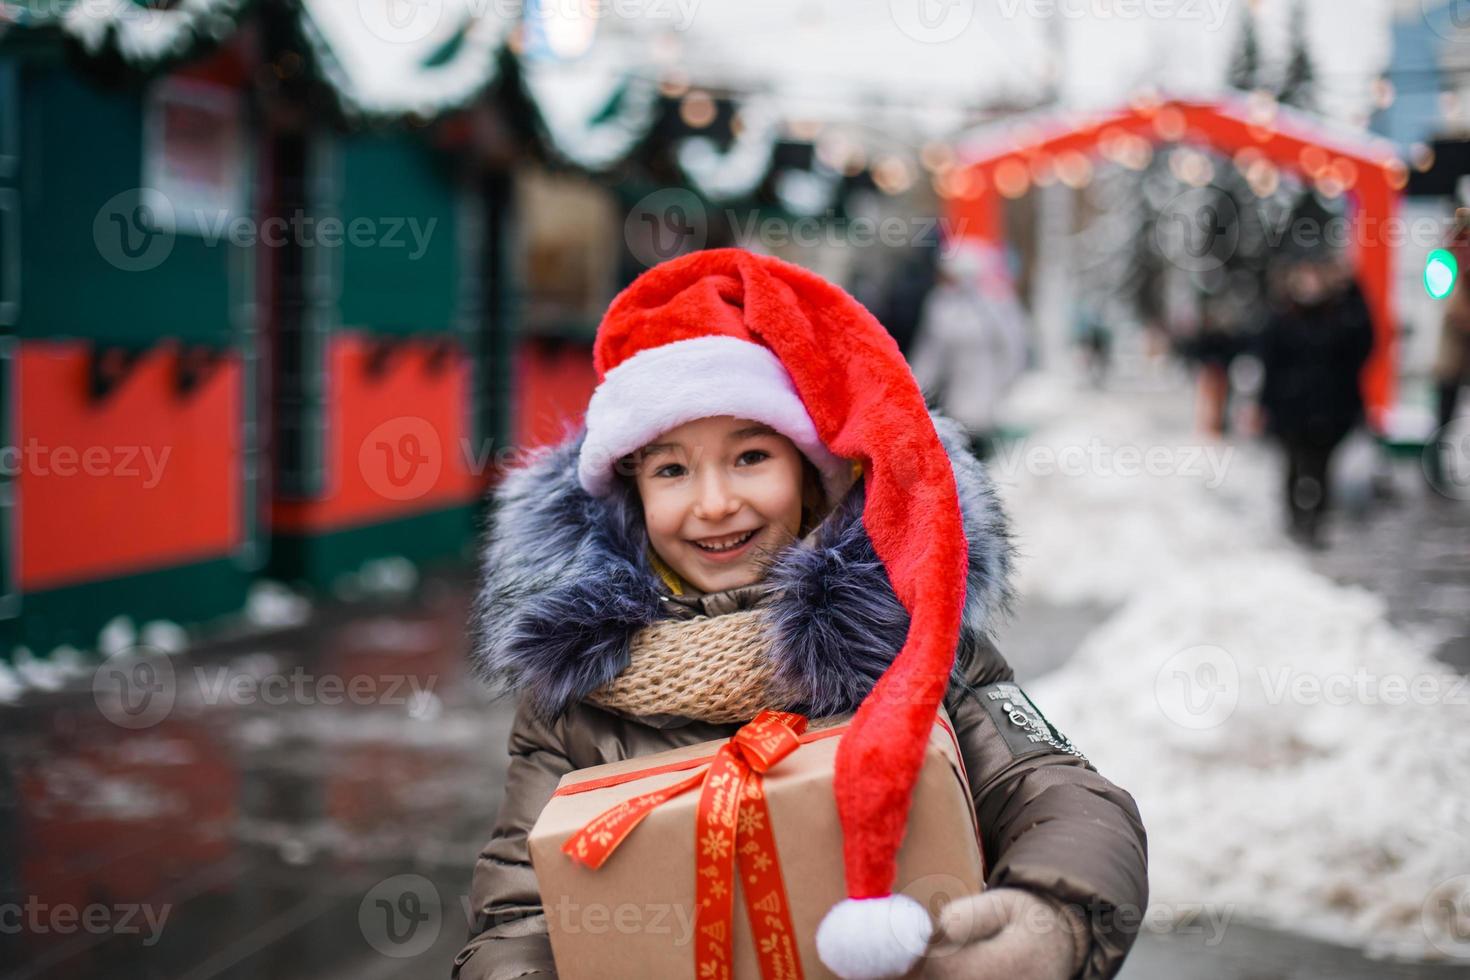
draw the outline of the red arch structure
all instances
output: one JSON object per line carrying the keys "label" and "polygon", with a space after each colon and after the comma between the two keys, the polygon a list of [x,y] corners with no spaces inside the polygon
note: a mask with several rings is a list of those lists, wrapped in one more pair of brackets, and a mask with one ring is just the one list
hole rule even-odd
{"label": "red arch structure", "polygon": [[1122,162],[1146,161],[1157,143],[1179,143],[1231,153],[1248,176],[1268,182],[1280,171],[1293,172],[1329,195],[1347,194],[1350,251],[1374,321],[1376,346],[1361,381],[1372,424],[1380,430],[1395,393],[1395,314],[1392,273],[1398,199],[1408,176],[1392,143],[1341,128],[1324,119],[1277,104],[1273,99],[1241,96],[1216,101],[1140,100],[1116,111],[1085,115],[1052,110],[1023,116],[977,130],[956,144],[956,165],[941,181],[951,229],[960,237],[998,242],[1004,238],[1002,200],[1021,196],[1032,186],[1057,180],[1078,187],[1086,180],[1095,155]]}

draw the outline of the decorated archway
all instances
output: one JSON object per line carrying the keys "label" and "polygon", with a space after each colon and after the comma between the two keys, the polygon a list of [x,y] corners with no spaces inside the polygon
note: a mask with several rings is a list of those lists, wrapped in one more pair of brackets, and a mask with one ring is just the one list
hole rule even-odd
{"label": "decorated archway", "polygon": [[1076,188],[1085,185],[1095,156],[1140,169],[1158,143],[1190,144],[1231,154],[1250,182],[1273,180],[1280,171],[1292,172],[1328,196],[1346,196],[1349,251],[1373,318],[1376,340],[1374,352],[1363,373],[1362,383],[1372,425],[1379,429],[1395,395],[1395,312],[1392,275],[1395,214],[1408,172],[1390,142],[1341,129],[1327,120],[1277,104],[1273,99],[1242,96],[1215,101],[1140,100],[1112,112],[1084,115],[1059,111],[1036,112],[977,130],[956,144],[956,164],[939,185],[947,201],[948,227],[963,238],[999,243],[1004,238],[1003,201],[1024,196],[1032,187],[1057,182]]}

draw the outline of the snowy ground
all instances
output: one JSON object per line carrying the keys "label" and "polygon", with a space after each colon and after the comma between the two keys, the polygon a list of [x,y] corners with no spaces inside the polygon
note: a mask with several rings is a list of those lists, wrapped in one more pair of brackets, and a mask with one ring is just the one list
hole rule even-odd
{"label": "snowy ground", "polygon": [[[1276,463],[1259,444],[1222,442],[1195,435],[1188,391],[1166,381],[1144,386],[1135,378],[1131,391],[1101,395],[1047,383],[1033,403],[1066,406],[1065,419],[1038,418],[1039,428],[1001,454],[992,466],[1018,529],[1021,589],[1031,603],[1059,609],[1110,608],[1065,665],[1030,683],[1039,705],[1107,774],[1135,794],[1150,832],[1152,916],[1177,923],[1191,908],[1220,925],[1261,923],[1365,948],[1372,955],[1470,964],[1470,689],[1463,675],[1429,655],[1441,639],[1431,629],[1393,625],[1383,597],[1333,580],[1313,568],[1326,562],[1288,546],[1279,531]],[[1339,524],[1339,544],[1355,527]]]}

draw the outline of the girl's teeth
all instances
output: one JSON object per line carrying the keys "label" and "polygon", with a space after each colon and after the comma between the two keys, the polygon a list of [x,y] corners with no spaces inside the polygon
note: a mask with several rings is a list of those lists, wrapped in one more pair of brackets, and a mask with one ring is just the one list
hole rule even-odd
{"label": "girl's teeth", "polygon": [[729,550],[742,545],[756,532],[752,531],[738,537],[727,540],[717,545],[707,544],[696,542],[697,546],[708,551],[722,551]]}

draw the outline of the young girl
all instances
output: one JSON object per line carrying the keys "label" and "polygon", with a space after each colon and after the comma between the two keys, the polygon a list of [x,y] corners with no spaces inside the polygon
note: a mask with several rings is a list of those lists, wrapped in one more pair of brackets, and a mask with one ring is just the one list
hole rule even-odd
{"label": "young girl", "polygon": [[[1114,976],[1133,941],[1147,900],[1145,835],[1133,799],[1102,777],[1028,701],[987,635],[1009,597],[1010,545],[997,499],[960,426],[929,412],[895,344],[864,309],[830,282],[778,260],[728,248],[685,256],[646,272],[615,300],[599,329],[593,356],[600,380],[582,428],[507,477],[497,491],[474,618],[477,662],[483,674],[518,695],[504,805],[473,873],[474,934],[453,967],[460,980],[556,975],[526,836],[563,775],[572,770],[730,736],[764,707],[817,716],[857,712],[838,752],[834,787],[843,829],[848,898],[829,912],[816,937],[821,959],[838,976],[1089,978]],[[917,904],[890,891],[915,773],[939,702],[954,722],[982,832],[988,889],[944,908],[926,960],[884,939]]]}

